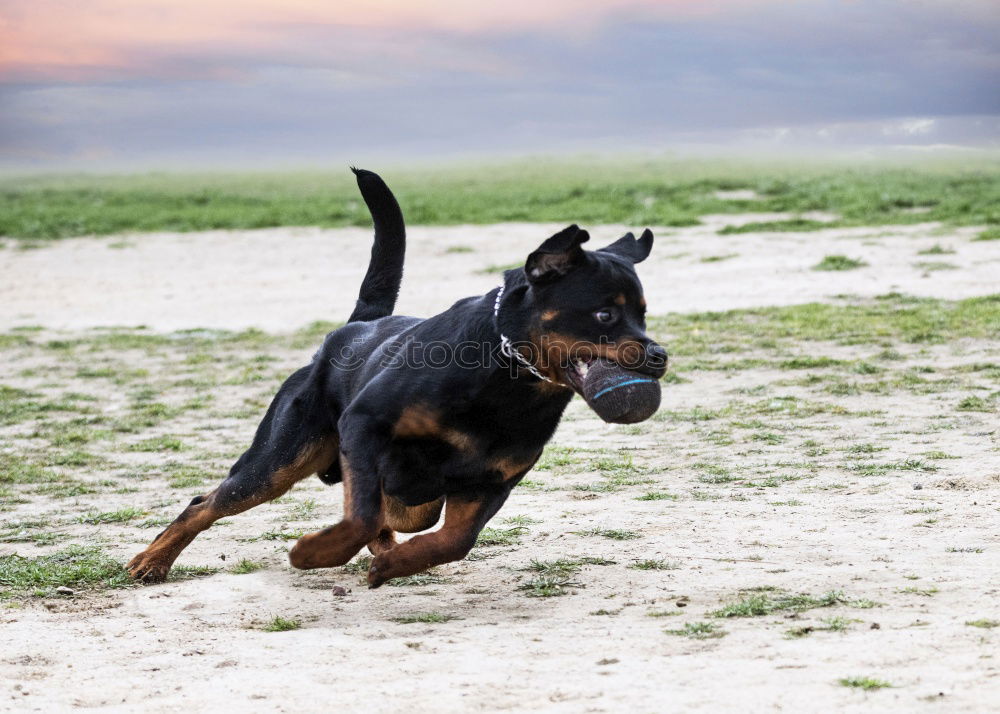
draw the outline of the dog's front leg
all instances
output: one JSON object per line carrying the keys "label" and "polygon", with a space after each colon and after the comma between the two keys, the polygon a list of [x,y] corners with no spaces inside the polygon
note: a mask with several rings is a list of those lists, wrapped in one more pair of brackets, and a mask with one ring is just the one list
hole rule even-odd
{"label": "dog's front leg", "polygon": [[486,486],[474,491],[452,494],[446,497],[444,525],[437,531],[415,537],[375,556],[368,573],[368,586],[375,589],[390,579],[415,574],[436,565],[462,559],[469,553],[483,527],[505,502],[516,480],[512,479],[508,482]]}
{"label": "dog's front leg", "polygon": [[361,415],[346,415],[340,421],[340,460],[344,493],[344,518],[336,525],[301,537],[289,553],[289,558],[293,567],[304,569],[339,566],[347,563],[365,545],[377,538],[381,529],[382,494],[377,470],[378,456],[387,446],[388,434],[377,420]]}

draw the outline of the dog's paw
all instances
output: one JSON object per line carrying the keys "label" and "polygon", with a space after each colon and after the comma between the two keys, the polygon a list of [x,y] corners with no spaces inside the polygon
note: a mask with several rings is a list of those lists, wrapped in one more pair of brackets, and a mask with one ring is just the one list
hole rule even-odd
{"label": "dog's paw", "polygon": [[388,578],[381,577],[386,564],[385,562],[379,563],[379,560],[384,560],[381,556],[377,556],[372,560],[372,564],[368,566],[368,588],[374,589],[383,585]]}
{"label": "dog's paw", "polygon": [[390,571],[390,562],[385,551],[373,559],[368,571],[367,578],[368,585],[370,589],[378,588],[391,578]]}
{"label": "dog's paw", "polygon": [[150,557],[144,552],[134,557],[127,565],[126,569],[130,576],[138,582],[148,584],[161,583],[165,581],[170,569],[170,565],[162,562]]}

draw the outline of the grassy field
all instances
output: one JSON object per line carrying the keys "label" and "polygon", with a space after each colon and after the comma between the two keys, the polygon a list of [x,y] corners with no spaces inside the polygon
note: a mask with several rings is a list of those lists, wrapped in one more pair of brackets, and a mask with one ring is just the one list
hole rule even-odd
{"label": "grassy field", "polygon": [[[863,692],[911,711],[945,691],[955,711],[973,711],[989,692],[998,613],[992,596],[995,448],[991,441],[1000,394],[996,325],[1000,323],[1000,294],[953,302],[888,294],[878,298],[654,317],[651,332],[672,349],[676,367],[664,380],[668,403],[647,423],[607,428],[577,400],[536,467],[479,539],[468,559],[395,581],[379,591],[363,590],[368,554],[342,568],[301,573],[288,569],[286,551],[297,537],[335,521],[340,493],[310,478],[276,501],[220,522],[185,551],[165,586],[139,590],[121,566],[194,496],[211,489],[243,447],[281,379],[307,358],[329,323],[291,333],[101,329],[61,333],[37,327],[0,334],[0,601],[15,647],[0,670],[26,688],[26,666],[69,685],[45,690],[47,699],[78,686],[83,669],[104,688],[104,671],[131,671],[137,651],[170,661],[184,682],[208,665],[228,672],[221,699],[253,686],[275,696],[288,682],[262,674],[292,666],[323,673],[331,655],[318,644],[332,639],[355,660],[364,647],[384,647],[407,667],[454,668],[481,650],[506,652],[535,699],[549,690],[536,665],[560,657],[559,679],[596,698],[609,688],[660,687],[655,671],[743,673],[737,687],[761,687],[762,672],[781,671],[774,697],[804,702],[818,693],[845,707]],[[82,622],[75,669],[40,657]],[[474,696],[484,703],[495,694],[476,671]],[[115,702],[140,697],[128,685],[115,688]],[[127,632],[121,647],[109,650],[106,632]],[[793,661],[795,669],[751,671],[763,654],[766,669]],[[699,687],[674,685],[686,700],[697,700]],[[382,677],[375,668],[360,668],[348,677]]]}
{"label": "grassy field", "polygon": [[[141,329],[107,329],[62,336],[39,329],[22,329],[0,335],[0,351],[5,367],[0,395],[0,510],[10,516],[0,530],[0,543],[31,543],[47,546],[83,538],[88,543],[107,525],[133,530],[136,543],[167,522],[180,503],[214,483],[240,449],[282,378],[306,357],[332,324],[318,323],[289,336],[252,330],[240,332],[202,331],[157,334]],[[843,478],[937,469],[932,451],[895,463],[874,463],[883,446],[839,445],[847,455],[831,462],[833,446],[816,433],[802,442],[790,471],[776,463],[745,467],[706,464],[695,445],[774,446],[798,439],[797,431],[817,415],[876,421],[887,427],[882,410],[851,411],[837,402],[853,396],[950,395],[934,429],[954,429],[960,415],[995,412],[1000,398],[1000,365],[993,361],[966,357],[935,366],[929,350],[950,345],[970,354],[976,341],[992,349],[1000,314],[1000,295],[953,302],[888,294],[876,300],[653,317],[651,333],[670,348],[678,367],[665,378],[672,384],[705,382],[708,374],[770,374],[772,381],[745,393],[735,393],[714,408],[663,409],[653,422],[620,429],[627,434],[656,434],[664,422],[694,425],[690,462],[682,457],[676,468],[691,472],[695,488],[746,481],[746,486],[811,478],[817,469],[838,470]],[[94,549],[77,549],[58,557],[0,558],[0,599],[89,582],[115,588],[126,584]],[[578,488],[607,492],[633,488],[637,497],[658,493],[651,478],[632,478],[651,470],[630,456],[585,454],[553,445],[538,465],[539,471],[596,471],[606,480]],[[481,545],[514,545],[524,527],[485,530]],[[633,536],[630,530],[597,530],[590,534],[622,540]],[[314,502],[289,515],[295,521],[312,518]],[[130,504],[149,503],[154,509],[107,505],[124,497]],[[29,517],[12,515],[34,504],[43,508]],[[287,540],[300,534],[298,529],[268,539]],[[155,486],[158,497],[131,495]],[[238,438],[218,440],[219,426]]]}
{"label": "grassy field", "polygon": [[[510,221],[566,221],[681,226],[698,224],[700,214],[741,212],[832,212],[838,216],[833,224],[800,218],[731,228],[734,233],[752,230],[809,230],[838,225],[901,224],[936,220],[965,225],[1000,226],[1000,160],[971,159],[870,164],[860,168],[828,161],[806,165],[712,160],[636,161],[553,160],[459,167],[381,170],[403,205],[411,224],[492,223]],[[0,236],[37,241],[82,235],[140,231],[186,231],[233,228],[369,225],[370,219],[346,167],[339,171],[255,174],[152,174],[132,176],[45,176],[0,178]],[[717,192],[753,192],[729,196]],[[996,236],[998,228],[990,227],[987,234]]]}
{"label": "grassy field", "polygon": [[[277,704],[308,711],[323,686],[367,707],[372,691],[417,710],[616,711],[666,699],[680,710],[807,709],[824,700],[830,710],[969,711],[1000,697],[995,654],[1000,627],[996,596],[1000,299],[994,280],[1000,226],[1000,166],[920,163],[859,169],[663,162],[605,167],[580,162],[553,167],[524,163],[491,169],[384,170],[414,224],[531,220],[699,225],[659,231],[657,252],[641,268],[650,299],[649,332],[672,353],[660,412],[642,424],[608,426],[575,399],[541,458],[463,560],[366,590],[367,552],[340,568],[301,572],[288,567],[287,551],[298,537],[337,522],[343,493],[310,477],[279,499],[218,522],[186,548],[164,585],[138,588],[123,568],[194,496],[212,490],[245,447],[282,379],[307,361],[335,322],[309,320],[341,315],[338,281],[260,260],[223,296],[211,275],[185,282],[163,265],[171,250],[213,266],[254,246],[308,256],[330,234],[296,230],[216,236],[166,236],[54,243],[53,238],[126,230],[370,223],[349,174],[39,178],[3,181],[7,269],[13,320],[0,333],[0,607],[7,645],[0,669],[9,697],[43,710],[106,706],[161,711]],[[534,225],[413,229],[411,272],[424,295],[409,298],[422,315],[464,294],[467,276],[494,273],[535,245]],[[70,305],[97,311],[102,302],[139,301],[141,320],[106,319],[60,328]],[[314,303],[313,282],[322,283],[323,308],[308,313],[280,286],[291,285]],[[85,283],[43,285],[39,271],[60,271],[86,274]],[[188,313],[178,296],[203,281],[213,290]],[[367,257],[368,231],[345,231],[365,239],[336,249]],[[277,296],[282,319],[266,324],[260,306]],[[139,271],[141,291],[117,280],[125,265]],[[220,237],[230,252],[196,253]],[[72,641],[72,667],[59,651]],[[254,321],[238,321],[246,304]]]}

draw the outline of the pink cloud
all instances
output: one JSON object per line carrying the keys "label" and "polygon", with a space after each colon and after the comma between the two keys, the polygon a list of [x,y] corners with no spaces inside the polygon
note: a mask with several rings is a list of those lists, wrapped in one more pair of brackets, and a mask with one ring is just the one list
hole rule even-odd
{"label": "pink cloud", "polygon": [[301,55],[311,50],[321,62],[337,54],[337,48],[304,48],[298,37],[309,28],[335,27],[363,31],[386,31],[416,34],[434,32],[466,34],[520,31],[540,31],[564,34],[585,34],[606,21],[617,18],[691,19],[742,11],[780,0],[507,0],[503,2],[469,2],[465,0],[369,0],[362,3],[342,3],[317,0],[101,0],[71,4],[60,0],[6,0],[0,12],[0,78],[74,80],[128,76],[162,76],[171,73],[172,58],[206,58],[204,66],[188,61],[187,71],[202,76],[224,71],[214,59],[233,54],[259,57],[265,64],[270,52],[291,50]]}

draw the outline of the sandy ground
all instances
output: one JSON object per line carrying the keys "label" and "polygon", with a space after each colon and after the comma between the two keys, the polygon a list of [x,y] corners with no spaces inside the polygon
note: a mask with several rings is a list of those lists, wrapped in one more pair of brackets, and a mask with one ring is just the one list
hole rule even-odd
{"label": "sandy ground", "polygon": [[[145,326],[162,331],[198,327],[288,330],[316,320],[339,321],[350,315],[368,258],[372,236],[368,229],[279,229],[255,231],[221,231],[193,234],[170,233],[68,240],[35,251],[9,248],[0,254],[0,329],[29,325],[74,329],[97,326]],[[937,223],[797,233],[716,234],[722,226],[787,217],[782,214],[704,216],[702,225],[689,228],[656,228],[655,252],[639,269],[650,302],[662,312],[720,310],[761,305],[786,305],[824,299],[836,294],[870,296],[894,290],[920,296],[962,298],[996,290],[1000,259],[995,244],[969,241],[976,228],[943,231]],[[446,308],[455,298],[484,293],[498,284],[502,269],[520,261],[561,225],[505,224],[490,226],[410,227],[406,271],[397,314],[429,315]],[[831,253],[867,261],[868,267],[846,273],[820,273],[809,268]],[[629,229],[618,226],[591,227],[593,248],[609,243]],[[917,256],[918,251],[938,244],[956,251],[952,256]],[[929,271],[922,265],[942,260],[961,269]]]}
{"label": "sandy ground", "polygon": [[[287,567],[285,541],[252,540],[266,530],[318,528],[337,519],[341,491],[308,479],[281,502],[259,507],[203,534],[181,557],[181,563],[224,567],[244,557],[264,563],[266,569],[247,575],[220,574],[156,586],[0,609],[0,711],[448,712],[453,711],[654,712],[669,711],[990,711],[1000,706],[1000,631],[967,626],[965,621],[1000,617],[1000,454],[995,413],[955,413],[942,430],[942,414],[966,393],[961,385],[947,392],[844,396],[836,400],[849,414],[818,413],[796,421],[769,424],[785,436],[766,447],[738,429],[735,443],[714,440],[705,422],[669,417],[631,428],[603,425],[576,399],[553,444],[594,450],[626,448],[652,483],[603,492],[585,488],[602,477],[588,463],[531,474],[535,487],[519,487],[492,525],[517,514],[530,517],[519,546],[476,549],[476,558],[436,569],[437,582],[367,591],[360,576],[339,569],[303,575]],[[369,248],[367,230],[300,230],[136,236],[114,249],[115,239],[77,239],[30,251],[6,250],[0,263],[0,327],[31,324],[54,328],[145,324],[158,329],[255,326],[285,330],[318,319],[341,319],[349,312]],[[704,227],[661,231],[653,257],[641,267],[652,312],[799,303],[840,294],[873,295],[892,291],[955,298],[995,292],[1000,256],[995,245],[968,242],[973,232],[926,225],[786,234],[714,235],[714,229],[734,219],[708,217]],[[476,271],[517,260],[552,230],[550,226],[413,228],[400,311],[425,314],[495,284],[497,276]],[[804,386],[773,387],[789,374],[765,369],[698,373],[697,380],[670,386],[665,397],[673,413],[722,408],[741,394],[816,396]],[[838,607],[753,618],[711,619],[710,614],[748,589],[767,587],[818,596],[839,589],[846,601]],[[885,443],[879,462],[897,462],[935,449],[953,455],[932,473],[902,471],[871,479],[844,474],[843,458],[852,443]],[[59,503],[60,512],[140,506],[169,517],[189,498],[153,477],[132,492]],[[583,566],[564,597],[528,598],[522,590],[531,560],[604,557],[614,564]],[[256,418],[212,422],[194,413],[168,428],[206,450],[237,452],[248,440]],[[1000,361],[997,342],[970,341],[931,347],[896,346],[908,356],[932,364]],[[66,525],[78,542],[99,542],[125,560],[156,532],[113,525]],[[29,371],[7,363],[0,375],[5,384],[44,389],[45,357]],[[837,253],[865,259],[872,267],[841,274],[808,270],[825,255]],[[831,453],[801,482],[802,443],[809,438],[828,445]],[[698,477],[705,461],[737,470],[745,481],[710,486]],[[704,620],[719,624],[726,636],[699,640],[665,632]],[[895,686],[869,693],[840,686],[837,679],[856,675],[883,678]],[[808,346],[807,351],[846,359],[871,358],[870,347]],[[400,624],[392,619],[417,612],[443,613],[460,619],[436,624]],[[266,397],[258,388],[235,386],[220,389],[220,402]],[[264,633],[260,626],[276,615],[299,619],[301,630]],[[633,529],[639,537],[622,541],[580,534],[594,528]],[[36,500],[1,516],[12,521],[56,507]],[[289,369],[308,357],[310,349],[284,352],[275,369]],[[778,488],[751,487],[746,482],[769,475],[790,475]],[[637,501],[649,489],[680,494],[677,501]],[[646,571],[629,567],[641,559],[663,559],[670,569]],[[937,242],[956,251],[952,256],[915,256]],[[944,260],[958,268],[927,272],[914,262]],[[44,552],[28,544],[4,544],[0,554]],[[822,630],[831,615],[846,619],[844,632]],[[593,230],[598,246],[621,232],[607,227]],[[292,510],[312,498],[320,506],[305,518]],[[818,628],[800,639],[785,636],[794,627]],[[736,257],[703,264],[701,258],[727,254]],[[472,253],[447,252],[449,246],[471,246]],[[351,590],[345,597],[331,594],[335,584]]]}

